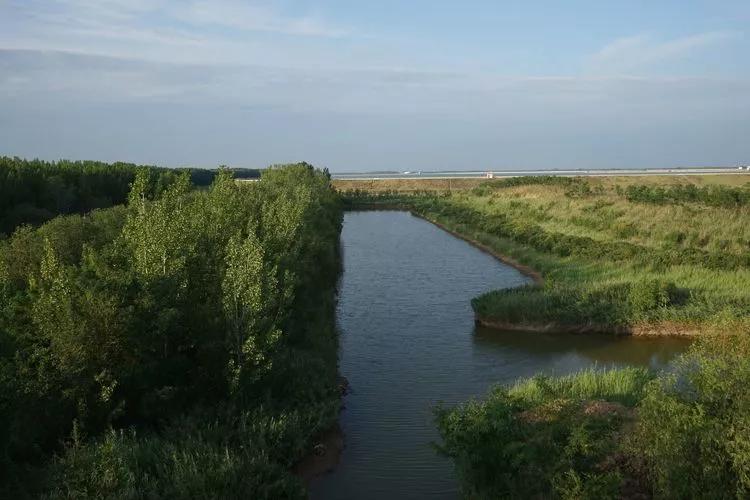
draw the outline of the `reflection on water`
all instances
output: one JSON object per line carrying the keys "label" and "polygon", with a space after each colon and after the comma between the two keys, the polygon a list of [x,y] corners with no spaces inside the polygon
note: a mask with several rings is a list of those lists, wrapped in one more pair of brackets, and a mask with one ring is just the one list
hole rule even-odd
{"label": "reflection on water", "polygon": [[340,420],[347,444],[337,470],[313,482],[311,497],[322,499],[383,498],[456,498],[457,486],[450,461],[436,455],[431,444],[439,438],[432,420],[432,407],[441,402],[452,404],[483,395],[494,383],[506,383],[538,373],[565,374],[591,366],[634,365],[661,367],[687,344],[679,339],[637,339],[624,337],[539,333],[503,332],[474,327],[470,298],[489,290],[520,285],[528,281],[520,273],[430,224],[405,212],[347,212],[342,236],[344,267],[337,315],[341,332],[340,369],[351,385]]}
{"label": "reflection on water", "polygon": [[474,343],[482,357],[517,355],[521,357],[533,356],[534,366],[545,359],[549,365],[545,371],[549,373],[562,373],[580,369],[582,364],[596,364],[604,367],[635,365],[658,369],[662,368],[679,352],[683,351],[687,346],[686,340],[677,338],[655,338],[615,337],[593,334],[545,333],[525,333],[510,331],[500,331],[482,327],[476,327],[474,333]]}

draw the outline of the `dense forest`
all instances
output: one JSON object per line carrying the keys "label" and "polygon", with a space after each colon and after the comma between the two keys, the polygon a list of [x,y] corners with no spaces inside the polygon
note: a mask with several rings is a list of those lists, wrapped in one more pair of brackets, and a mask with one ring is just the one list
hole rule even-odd
{"label": "dense forest", "polygon": [[396,207],[409,210],[536,274],[536,283],[521,288],[492,291],[472,300],[477,322],[528,335],[535,331],[599,332],[644,335],[691,335],[698,340],[664,372],[636,369],[592,370],[559,378],[540,375],[495,388],[480,400],[436,409],[436,422],[443,439],[439,450],[454,461],[465,498],[747,498],[750,493],[750,231],[749,186],[742,177],[723,177],[708,185],[705,178],[682,180],[650,178],[601,179],[533,177],[500,179],[459,187],[433,185],[430,190],[392,185],[380,191],[374,183],[341,182],[349,208]]}
{"label": "dense forest", "polygon": [[[15,182],[28,188],[5,207],[21,204],[24,197],[43,204],[65,201],[65,205],[45,205],[53,213],[87,212],[56,217],[38,227],[22,226],[0,244],[0,497],[46,496],[53,498],[119,497],[138,498],[272,498],[305,496],[304,487],[288,470],[308,450],[312,437],[335,421],[339,406],[334,319],[334,294],[340,267],[338,241],[342,217],[339,199],[330,187],[328,175],[304,163],[264,170],[261,182],[239,184],[228,170],[220,170],[207,190],[193,190],[189,172],[172,173],[114,165],[22,162],[0,184],[4,190]],[[71,194],[49,200],[50,187]],[[25,172],[48,167],[42,175]]]}
{"label": "dense forest", "polygon": [[[9,234],[17,227],[23,224],[38,225],[58,215],[75,213],[82,214],[98,208],[104,208],[125,203],[131,185],[139,168],[151,170],[149,194],[158,194],[175,180],[180,170],[137,165],[119,162],[111,164],[93,161],[66,161],[50,162],[7,157],[0,157],[0,234]],[[209,186],[217,171],[205,169],[189,169],[192,183],[197,186]],[[256,169],[232,169],[236,178],[258,178],[260,174]]]}

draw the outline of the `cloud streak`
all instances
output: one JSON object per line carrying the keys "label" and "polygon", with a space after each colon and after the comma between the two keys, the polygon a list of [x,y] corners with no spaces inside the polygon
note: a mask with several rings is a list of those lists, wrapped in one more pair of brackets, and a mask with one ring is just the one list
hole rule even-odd
{"label": "cloud streak", "polygon": [[348,30],[334,27],[319,18],[314,16],[292,17],[284,16],[267,7],[234,0],[200,0],[187,2],[172,11],[172,17],[196,26],[214,25],[248,31],[255,31],[314,37],[340,37],[350,34]]}
{"label": "cloud streak", "polygon": [[587,61],[587,69],[592,73],[607,74],[626,73],[648,69],[658,63],[662,63],[682,58],[700,50],[720,45],[741,37],[740,33],[732,31],[712,31],[673,39],[660,41],[650,35],[642,34],[617,39],[604,46]]}

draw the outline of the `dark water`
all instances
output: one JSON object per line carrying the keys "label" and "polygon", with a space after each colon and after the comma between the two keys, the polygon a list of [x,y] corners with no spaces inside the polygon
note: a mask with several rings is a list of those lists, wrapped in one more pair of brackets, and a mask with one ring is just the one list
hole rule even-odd
{"label": "dark water", "polygon": [[528,281],[519,272],[430,224],[407,213],[391,211],[347,212],[343,229],[344,267],[338,310],[340,331],[340,370],[351,385],[340,420],[347,444],[336,470],[312,483],[311,496],[317,499],[347,499],[457,498],[457,485],[450,461],[437,455],[430,444],[440,438],[433,423],[432,408],[439,402],[450,404],[482,396],[493,383],[506,383],[541,371],[551,374],[564,374],[587,367],[633,364],[660,367],[687,345],[676,339],[651,340],[594,336],[501,332],[474,327],[470,298],[488,290],[521,285]]}

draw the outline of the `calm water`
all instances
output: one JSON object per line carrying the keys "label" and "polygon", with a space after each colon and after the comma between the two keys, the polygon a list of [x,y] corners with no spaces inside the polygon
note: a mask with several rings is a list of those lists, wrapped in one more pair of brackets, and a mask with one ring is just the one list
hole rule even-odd
{"label": "calm water", "polygon": [[347,212],[343,232],[344,266],[338,310],[340,331],[340,370],[351,385],[340,420],[347,444],[336,470],[312,483],[311,496],[317,499],[347,499],[457,498],[457,485],[450,461],[437,455],[430,444],[439,438],[432,419],[432,409],[438,402],[455,403],[484,394],[492,384],[508,382],[543,371],[550,374],[564,374],[594,365],[604,366],[632,364],[660,367],[687,345],[676,339],[651,340],[594,336],[501,332],[474,327],[470,298],[488,290],[521,285],[528,281],[519,272],[430,224],[407,213],[391,211]]}

